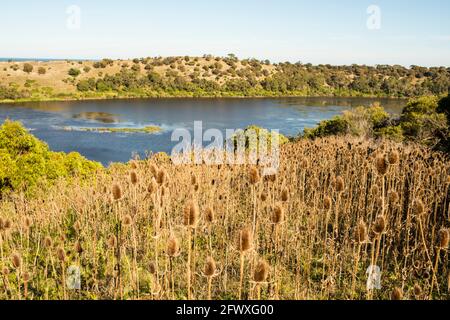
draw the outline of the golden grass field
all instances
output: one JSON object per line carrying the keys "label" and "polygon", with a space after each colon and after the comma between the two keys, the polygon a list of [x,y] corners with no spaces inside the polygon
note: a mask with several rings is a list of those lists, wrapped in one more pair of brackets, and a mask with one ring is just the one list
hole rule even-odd
{"label": "golden grass field", "polygon": [[[16,193],[0,202],[0,214],[0,299],[319,299],[450,299],[450,275],[448,250],[450,218],[450,162],[445,156],[415,145],[404,145],[351,138],[329,138],[315,141],[303,140],[282,146],[280,171],[274,176],[261,177],[259,168],[248,166],[172,165],[170,160],[159,157],[117,166],[101,172],[89,182],[61,181],[49,190],[44,190],[33,200]],[[81,290],[70,290],[65,287],[68,266],[81,266]],[[372,264],[380,267],[381,273],[381,290],[366,290],[367,270]]]}

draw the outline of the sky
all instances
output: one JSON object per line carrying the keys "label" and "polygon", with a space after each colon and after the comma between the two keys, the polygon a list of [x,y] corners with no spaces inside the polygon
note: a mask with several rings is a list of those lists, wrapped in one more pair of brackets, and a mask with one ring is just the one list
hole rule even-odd
{"label": "sky", "polygon": [[206,54],[221,56],[233,53],[242,58],[268,59],[274,62],[286,61],[319,64],[389,64],[433,66],[450,66],[450,1],[445,0],[222,0],[16,0],[2,2],[0,8],[0,57],[77,59],[126,58],[157,56],[199,56]]}

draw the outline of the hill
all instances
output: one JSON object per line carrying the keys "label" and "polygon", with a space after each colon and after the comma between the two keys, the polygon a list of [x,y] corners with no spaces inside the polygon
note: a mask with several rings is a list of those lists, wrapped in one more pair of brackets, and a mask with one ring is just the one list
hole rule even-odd
{"label": "hill", "polygon": [[134,97],[197,97],[294,96],[364,96],[409,97],[446,94],[450,85],[450,68],[440,67],[428,68],[416,66],[409,67],[380,65],[374,67],[361,65],[341,66],[282,63],[277,64],[253,59],[240,60],[233,55],[226,57],[215,57],[207,55],[202,57],[158,57],[129,60],[74,61],[60,61],[0,62],[0,101],[46,100],[59,99],[82,99]]}

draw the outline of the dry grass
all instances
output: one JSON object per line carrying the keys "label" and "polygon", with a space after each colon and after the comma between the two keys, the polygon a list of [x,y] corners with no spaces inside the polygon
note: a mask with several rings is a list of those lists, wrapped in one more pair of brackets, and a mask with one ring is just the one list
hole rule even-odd
{"label": "dry grass", "polygon": [[[226,299],[234,298],[271,299],[449,299],[449,271],[448,248],[450,164],[447,158],[418,147],[340,138],[296,142],[283,147],[280,172],[275,177],[256,177],[253,168],[240,166],[174,166],[170,163],[154,160],[134,162],[127,166],[118,166],[98,176],[89,184],[62,182],[34,200],[28,200],[18,194],[2,201],[0,215],[2,219],[0,267],[3,271],[0,283],[0,298],[57,299]],[[68,276],[65,271],[70,265],[80,265],[82,269],[82,291],[67,290],[63,284]],[[382,271],[382,290],[366,290],[366,270],[371,265],[378,265]]]}

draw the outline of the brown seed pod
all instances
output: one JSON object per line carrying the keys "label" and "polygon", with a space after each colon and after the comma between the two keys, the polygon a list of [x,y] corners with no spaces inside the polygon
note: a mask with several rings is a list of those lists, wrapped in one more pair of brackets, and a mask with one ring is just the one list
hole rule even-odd
{"label": "brown seed pod", "polygon": [[150,274],[154,274],[152,275],[156,274],[157,268],[156,270],[156,266],[154,262],[150,262],[149,266],[149,270]]}
{"label": "brown seed pod", "polygon": [[439,232],[439,248],[443,250],[447,249],[449,245],[450,236],[449,234],[449,230],[447,229],[441,229]]}
{"label": "brown seed pod", "polygon": [[119,185],[118,184],[114,184],[112,190],[113,199],[116,201],[120,200],[122,197],[122,191]]}
{"label": "brown seed pod", "polygon": [[160,170],[159,172],[158,170],[157,178],[157,182],[159,185],[163,185],[165,182],[167,178],[167,174],[165,170]]}
{"label": "brown seed pod", "polygon": [[266,192],[262,192],[260,196],[261,201],[264,202],[267,200],[268,196]]}
{"label": "brown seed pod", "polygon": [[29,282],[31,277],[29,272],[24,272],[22,275],[22,279],[25,283]]}
{"label": "brown seed pod", "polygon": [[326,212],[330,211],[332,205],[332,201],[330,197],[326,196],[324,199],[323,204],[323,206]]}
{"label": "brown seed pod", "polygon": [[158,168],[154,165],[156,164],[150,164],[149,168],[151,173],[155,179],[156,177],[157,179],[158,172]]}
{"label": "brown seed pod", "polygon": [[133,222],[133,220],[131,216],[129,215],[125,215],[122,220],[123,225],[128,226],[130,226]]}
{"label": "brown seed pod", "polygon": [[134,185],[136,185],[138,182],[138,177],[136,172],[135,171],[131,171],[130,176],[130,182]]}
{"label": "brown seed pod", "polygon": [[107,244],[109,248],[115,248],[117,243],[117,238],[113,235],[111,235],[108,239]]}
{"label": "brown seed pod", "polygon": [[52,237],[47,236],[46,238],[45,236],[43,243],[45,248],[51,248],[53,244],[53,242],[51,238]]}
{"label": "brown seed pod", "polygon": [[403,300],[403,292],[401,288],[395,288],[392,293],[391,297],[391,301],[392,300],[396,301]]}
{"label": "brown seed pod", "polygon": [[395,191],[390,191],[389,194],[389,201],[393,204],[397,203],[399,200],[399,196],[397,192]]}
{"label": "brown seed pod", "polygon": [[413,213],[416,215],[420,215],[424,213],[425,211],[425,207],[422,201],[423,200],[417,199],[414,202]]}
{"label": "brown seed pod", "polygon": [[244,228],[244,229],[240,231],[239,237],[239,241],[238,245],[239,249],[241,252],[245,252],[249,250],[253,247],[253,236],[252,232],[250,228]]}
{"label": "brown seed pod", "polygon": [[24,220],[24,225],[26,229],[29,229],[32,225],[32,219],[28,216],[26,216]]}
{"label": "brown seed pod", "polygon": [[343,192],[345,187],[344,181],[342,177],[338,176],[336,179],[336,191],[339,192]]}
{"label": "brown seed pod", "polygon": [[379,175],[383,176],[387,173],[389,166],[389,165],[385,157],[383,156],[376,158],[376,164],[375,162],[376,169]]}
{"label": "brown seed pod", "polygon": [[260,180],[260,174],[258,169],[254,167],[252,167],[251,169],[250,167],[249,176],[250,182],[251,184],[255,184],[259,182]]}
{"label": "brown seed pod", "polygon": [[281,199],[283,202],[287,202],[289,199],[289,190],[286,188],[285,187],[282,191],[281,195]]}
{"label": "brown seed pod", "polygon": [[281,204],[276,204],[273,210],[272,217],[272,223],[277,224],[279,224],[283,222],[284,218],[284,210]]}
{"label": "brown seed pod", "polygon": [[266,282],[269,272],[269,267],[268,263],[264,260],[260,260],[256,266],[254,272],[253,277],[253,281],[259,283],[261,283]]}
{"label": "brown seed pod", "polygon": [[399,163],[399,161],[400,157],[398,152],[394,150],[395,151],[391,151],[388,156],[388,161],[390,165],[395,165]]}
{"label": "brown seed pod", "polygon": [[415,296],[417,300],[418,297],[419,299],[422,293],[422,288],[417,284],[415,284],[414,289],[414,296]]}
{"label": "brown seed pod", "polygon": [[74,249],[77,254],[81,255],[83,252],[84,251],[82,245],[80,241],[77,241],[75,244]]}
{"label": "brown seed pod", "polygon": [[373,227],[373,231],[377,234],[379,235],[384,233],[386,229],[386,220],[384,216],[383,215],[379,215],[376,219]]}
{"label": "brown seed pod", "polygon": [[13,254],[12,259],[12,264],[15,269],[19,269],[20,268],[22,264],[22,260],[20,255],[18,253],[14,253],[16,254]]}
{"label": "brown seed pod", "polygon": [[57,255],[58,259],[62,262],[65,262],[66,258],[66,254],[64,249],[61,247],[57,249]]}
{"label": "brown seed pod", "polygon": [[360,221],[356,229],[355,236],[355,241],[360,244],[361,244],[367,241],[368,239],[367,227],[364,221]]}
{"label": "brown seed pod", "polygon": [[178,241],[174,235],[171,235],[168,240],[167,245],[167,254],[171,257],[175,257],[179,255],[180,249]]}
{"label": "brown seed pod", "polygon": [[184,225],[190,227],[194,228],[197,226],[199,215],[199,207],[195,200],[191,200],[186,203],[184,210]]}
{"label": "brown seed pod", "polygon": [[214,210],[210,207],[207,207],[205,211],[205,218],[208,224],[209,223],[213,223],[215,219],[215,214]]}
{"label": "brown seed pod", "polygon": [[204,273],[206,277],[213,277],[216,273],[216,264],[213,258],[212,257],[208,257],[205,266]]}
{"label": "brown seed pod", "polygon": [[192,175],[191,178],[191,185],[195,186],[196,184],[197,186],[197,177],[194,175]]}
{"label": "brown seed pod", "polygon": [[9,268],[7,267],[3,267],[2,272],[2,273],[4,276],[8,276],[10,272]]}

